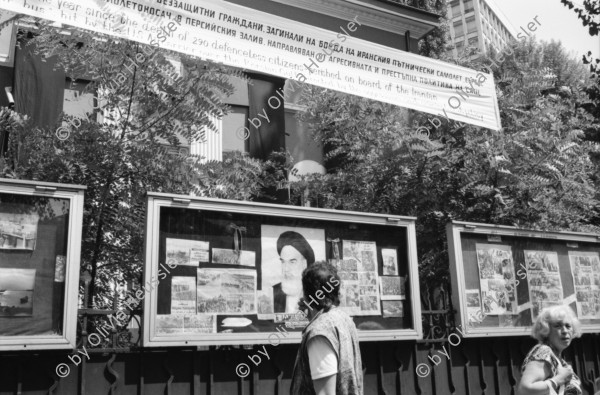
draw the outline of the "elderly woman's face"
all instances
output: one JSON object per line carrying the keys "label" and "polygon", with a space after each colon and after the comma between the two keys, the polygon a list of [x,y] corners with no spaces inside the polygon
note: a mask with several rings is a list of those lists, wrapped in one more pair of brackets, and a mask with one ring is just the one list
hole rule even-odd
{"label": "elderly woman's face", "polygon": [[282,291],[288,295],[298,295],[302,293],[302,272],[307,266],[307,262],[303,255],[296,249],[289,245],[287,245],[282,248],[280,255],[280,259],[282,264]]}
{"label": "elderly woman's face", "polygon": [[554,348],[560,352],[567,348],[569,346],[572,339],[573,331],[573,326],[569,319],[562,320],[555,320],[549,322],[550,331],[548,337],[548,343]]}

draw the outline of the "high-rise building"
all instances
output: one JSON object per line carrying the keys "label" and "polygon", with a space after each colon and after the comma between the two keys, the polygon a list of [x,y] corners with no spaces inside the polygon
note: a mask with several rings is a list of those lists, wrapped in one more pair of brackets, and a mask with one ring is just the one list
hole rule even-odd
{"label": "high-rise building", "polygon": [[479,53],[487,52],[492,47],[498,52],[510,41],[516,38],[517,31],[512,25],[493,0],[449,0],[448,15],[450,26],[451,38],[455,48],[455,54],[462,53],[467,46],[479,49],[473,57],[477,57]]}

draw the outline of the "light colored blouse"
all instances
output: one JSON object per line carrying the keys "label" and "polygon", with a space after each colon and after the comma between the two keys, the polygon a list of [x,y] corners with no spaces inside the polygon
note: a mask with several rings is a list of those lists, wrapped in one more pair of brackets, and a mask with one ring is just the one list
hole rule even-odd
{"label": "light colored blouse", "polygon": [[308,342],[308,354],[312,381],[327,377],[337,373],[338,362],[336,353],[327,339],[323,336],[315,336]]}
{"label": "light colored blouse", "polygon": [[315,316],[304,330],[293,373],[290,395],[308,395],[315,394],[311,373],[311,369],[308,350],[308,344],[314,337],[323,336],[332,347],[337,356],[336,395],[363,395],[363,386],[362,363],[356,327],[351,317],[340,309],[335,307],[327,312],[321,311]]}

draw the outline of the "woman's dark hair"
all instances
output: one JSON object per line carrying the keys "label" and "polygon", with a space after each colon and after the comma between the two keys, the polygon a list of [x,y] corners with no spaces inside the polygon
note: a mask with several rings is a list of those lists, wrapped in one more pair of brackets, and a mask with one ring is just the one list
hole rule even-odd
{"label": "woman's dark hair", "polygon": [[296,232],[292,231],[286,231],[280,235],[277,241],[277,251],[279,255],[284,246],[288,245],[293,247],[297,250],[303,255],[307,262],[307,266],[313,264],[315,261],[315,257],[314,252],[312,248],[305,238],[300,234]]}
{"label": "woman's dark hair", "polygon": [[[338,275],[337,270],[333,265],[325,262],[318,262],[304,269],[302,276],[302,281],[304,297],[304,305],[308,308],[315,309],[313,308],[328,310],[333,306],[339,306],[340,303],[339,296],[341,281]],[[317,294],[318,290],[323,292],[322,293]],[[317,297],[321,294],[321,298]]]}

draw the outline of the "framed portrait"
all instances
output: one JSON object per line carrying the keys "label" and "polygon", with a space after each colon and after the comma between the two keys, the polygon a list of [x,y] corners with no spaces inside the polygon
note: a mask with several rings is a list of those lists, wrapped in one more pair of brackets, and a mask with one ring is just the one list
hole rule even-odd
{"label": "framed portrait", "polygon": [[240,344],[267,344],[277,335],[280,343],[295,343],[300,341],[302,331],[309,322],[298,306],[302,294],[302,271],[314,263],[331,263],[340,277],[338,305],[354,319],[361,340],[417,339],[422,337],[414,218],[203,198],[155,193],[148,193],[145,264],[145,284],[152,287],[145,300],[143,342],[145,346],[170,346]]}
{"label": "framed portrait", "polygon": [[325,247],[325,234],[324,229],[319,229],[266,225],[261,225],[261,267],[264,271],[261,290],[273,289],[273,313],[298,313],[297,301],[302,295],[301,278],[302,272],[310,263],[326,260]]}
{"label": "framed portrait", "polygon": [[0,179],[0,350],[67,349],[75,347],[82,219],[83,213],[83,196],[85,187],[81,186],[6,179]]}

